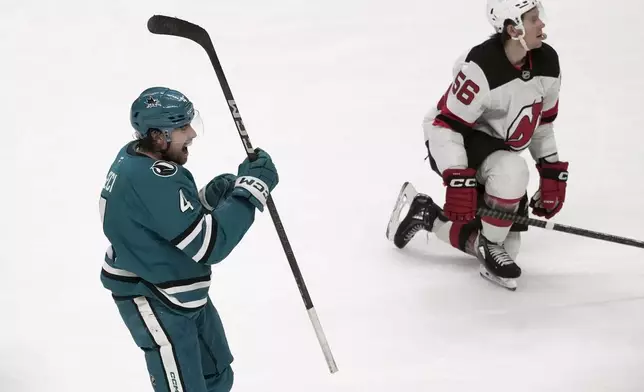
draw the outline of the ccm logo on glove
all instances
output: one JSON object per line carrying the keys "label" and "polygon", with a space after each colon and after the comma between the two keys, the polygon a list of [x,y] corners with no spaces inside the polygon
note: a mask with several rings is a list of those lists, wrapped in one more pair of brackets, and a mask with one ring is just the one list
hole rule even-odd
{"label": "ccm logo on glove", "polygon": [[445,216],[452,221],[469,221],[475,219],[477,208],[477,189],[476,170],[471,168],[464,169],[446,169],[443,173],[444,183],[446,186],[446,196],[443,211]]}
{"label": "ccm logo on glove", "polygon": [[477,182],[475,178],[454,178],[449,181],[448,187],[458,188],[473,188],[477,187]]}
{"label": "ccm logo on glove", "polygon": [[264,205],[266,204],[266,200],[269,195],[269,189],[266,183],[257,178],[250,176],[239,176],[235,182],[235,186],[243,188],[247,190]]}

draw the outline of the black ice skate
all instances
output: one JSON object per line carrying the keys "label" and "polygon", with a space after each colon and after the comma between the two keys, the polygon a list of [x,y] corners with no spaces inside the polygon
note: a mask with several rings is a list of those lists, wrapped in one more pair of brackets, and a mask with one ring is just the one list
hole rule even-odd
{"label": "black ice skate", "polygon": [[492,243],[480,233],[477,239],[478,243],[476,247],[478,257],[481,262],[480,272],[481,276],[501,286],[513,291],[516,290],[517,285],[515,279],[521,276],[521,269],[508,254],[502,244]]}
{"label": "black ice skate", "polygon": [[[405,182],[400,192],[395,206],[390,218],[386,233],[386,237],[393,242],[399,248],[404,248],[417,232],[424,229],[429,232],[433,229],[434,221],[442,215],[440,207],[434,203],[430,197],[424,194],[418,193],[410,183]],[[401,214],[405,206],[410,206],[404,218],[400,220]]]}

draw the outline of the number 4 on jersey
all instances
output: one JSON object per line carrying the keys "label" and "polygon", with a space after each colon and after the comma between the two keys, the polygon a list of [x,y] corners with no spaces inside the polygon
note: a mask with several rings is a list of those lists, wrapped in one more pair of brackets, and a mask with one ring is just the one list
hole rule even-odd
{"label": "number 4 on jersey", "polygon": [[190,209],[194,211],[193,205],[186,198],[184,194],[182,189],[179,190],[180,206],[181,212],[185,212]]}

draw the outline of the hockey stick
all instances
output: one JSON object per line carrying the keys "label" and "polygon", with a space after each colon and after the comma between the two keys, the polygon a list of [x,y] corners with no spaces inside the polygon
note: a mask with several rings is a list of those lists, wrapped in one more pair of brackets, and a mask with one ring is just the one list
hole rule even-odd
{"label": "hockey stick", "polygon": [[[218,78],[230,111],[247,154],[251,161],[257,158],[256,154],[244,125],[239,111],[208,32],[202,27],[178,18],[160,15],[153,15],[148,21],[147,26],[149,31],[154,34],[181,37],[194,41],[202,47],[208,55]],[[338,369],[332,354],[313,303],[296,260],[280,218],[270,194],[266,203],[293,274],[322,350],[331,373],[336,373]]]}
{"label": "hockey stick", "polygon": [[543,220],[525,217],[510,213],[484,208],[479,208],[477,212],[479,216],[485,216],[512,221],[518,223],[566,233],[612,242],[636,247],[640,248],[644,248],[644,241],[640,241],[632,239],[594,231],[560,224]]}

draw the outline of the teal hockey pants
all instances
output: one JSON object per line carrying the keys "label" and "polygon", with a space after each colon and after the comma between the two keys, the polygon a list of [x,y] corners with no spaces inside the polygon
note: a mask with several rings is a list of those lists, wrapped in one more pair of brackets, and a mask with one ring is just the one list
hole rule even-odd
{"label": "teal hockey pants", "polygon": [[233,360],[219,315],[209,298],[205,307],[185,315],[169,308],[161,302],[153,298],[140,296],[141,297],[114,297],[117,307],[137,346],[143,350],[151,382],[155,392],[227,392],[231,390],[234,377],[231,365]]}

